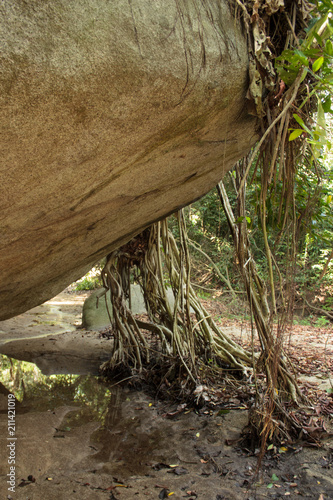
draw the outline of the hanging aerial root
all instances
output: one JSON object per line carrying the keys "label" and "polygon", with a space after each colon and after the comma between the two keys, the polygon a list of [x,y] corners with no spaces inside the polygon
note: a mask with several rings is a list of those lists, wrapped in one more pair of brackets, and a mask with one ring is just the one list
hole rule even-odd
{"label": "hanging aerial root", "polygon": [[114,333],[114,340],[112,352],[110,360],[102,365],[102,370],[113,369],[122,365],[129,367],[130,366],[137,370],[141,370],[144,362],[149,364],[149,346],[138,325],[134,316],[126,303],[126,293],[129,287],[129,281],[121,277],[116,267],[116,263],[119,256],[116,251],[109,255],[107,262],[102,271],[102,277],[105,289],[110,291],[112,310],[112,315],[109,310],[109,315],[112,320],[112,325]]}
{"label": "hanging aerial root", "polygon": [[[159,340],[160,357],[159,362],[163,363],[163,355],[174,359],[174,363],[181,363],[192,382],[198,383],[200,377],[197,367],[200,359],[209,362],[215,361],[215,365],[245,373],[251,369],[253,360],[251,355],[221,331],[199,301],[190,283],[190,261],[187,243],[187,237],[182,212],[178,212],[178,220],[180,239],[179,248],[169,228],[166,219],[153,225],[127,245],[110,254],[102,273],[104,286],[111,291],[112,319],[114,342],[111,359],[102,366],[104,370],[125,365],[139,371],[150,362],[151,353],[150,340],[142,333],[143,329]],[[127,303],[130,298],[130,273],[132,268],[136,268],[136,279],[141,286],[150,322],[135,319]],[[158,357],[155,350],[154,357]]]}
{"label": "hanging aerial root", "polygon": [[[271,299],[275,297],[274,279],[270,279],[271,297],[270,301],[265,282],[261,278],[257,270],[250,246],[246,223],[236,224],[236,218],[230,204],[224,185],[221,181],[217,187],[221,202],[225,212],[233,238],[240,270],[247,294],[252,317],[255,323],[261,347],[261,353],[255,365],[255,372],[264,372],[266,376],[266,387],[256,382],[256,401],[249,414],[249,433],[253,438],[253,442],[261,444],[260,461],[266,449],[267,442],[273,442],[290,441],[298,435],[299,427],[287,409],[292,404],[297,405],[304,398],[292,373],[288,359],[283,350],[284,315],[279,321],[276,333],[273,328],[273,317],[276,312],[276,301]],[[238,211],[237,215],[242,221],[246,220],[245,188],[244,175],[247,169],[246,161],[240,161],[236,167],[236,187],[238,194]],[[272,260],[269,246],[266,245],[266,255],[268,263]]]}

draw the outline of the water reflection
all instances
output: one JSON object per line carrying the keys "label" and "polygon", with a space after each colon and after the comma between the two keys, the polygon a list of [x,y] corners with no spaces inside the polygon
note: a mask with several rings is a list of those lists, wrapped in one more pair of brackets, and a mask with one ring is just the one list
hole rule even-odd
{"label": "water reflection", "polygon": [[[0,392],[6,396],[9,391],[15,394],[17,401],[17,415],[22,418],[18,425],[19,430],[25,428],[25,418],[29,420],[35,415],[43,421],[50,412],[63,415],[48,431],[53,438],[64,438],[60,441],[66,446],[82,435],[82,443],[88,441],[90,447],[85,449],[86,457],[92,467],[104,474],[145,474],[149,469],[147,464],[156,453],[156,461],[162,461],[159,450],[163,439],[159,426],[151,421],[151,401],[142,393],[125,388],[93,375],[77,375],[65,374],[46,376],[32,363],[17,360],[0,355]],[[28,441],[37,441],[39,448],[46,445],[40,443],[41,429],[37,427],[33,429]],[[56,447],[52,453],[52,461],[58,461]],[[70,451],[80,456],[82,449]],[[2,414],[7,410],[2,407]]]}
{"label": "water reflection", "polygon": [[[0,392],[7,395],[9,391],[15,394],[17,400],[20,404],[20,411],[42,411],[53,410],[58,407],[66,405],[77,407],[74,412],[77,425],[82,419],[86,422],[93,420],[103,423],[110,403],[111,391],[103,380],[91,375],[82,376],[69,374],[53,375],[47,376],[42,373],[35,364],[10,358],[4,355],[0,355]],[[113,393],[119,392],[119,387],[114,387]]]}

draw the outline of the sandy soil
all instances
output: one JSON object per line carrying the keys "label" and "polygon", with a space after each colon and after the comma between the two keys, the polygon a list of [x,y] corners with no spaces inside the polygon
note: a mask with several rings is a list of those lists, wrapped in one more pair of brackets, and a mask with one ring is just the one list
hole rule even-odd
{"label": "sandy soil", "polygon": [[51,300],[25,313],[0,323],[0,353],[18,359],[35,363],[45,375],[66,373],[81,374],[86,372],[97,374],[100,364],[109,358],[110,342],[101,338],[98,331],[85,331],[80,328],[82,307],[84,301],[89,293],[75,293],[63,292]]}

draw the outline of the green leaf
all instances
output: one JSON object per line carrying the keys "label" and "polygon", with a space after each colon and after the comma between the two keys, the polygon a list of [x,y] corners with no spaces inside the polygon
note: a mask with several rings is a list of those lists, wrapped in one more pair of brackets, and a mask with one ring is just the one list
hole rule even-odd
{"label": "green leaf", "polygon": [[279,479],[274,473],[271,478],[273,482],[274,481],[279,481]]}
{"label": "green leaf", "polygon": [[289,141],[293,141],[294,140],[304,133],[304,130],[302,129],[296,129],[292,131],[289,137]]}
{"label": "green leaf", "polygon": [[247,216],[245,218],[248,224],[252,223],[251,222],[251,218]]}
{"label": "green leaf", "polygon": [[237,218],[236,223],[240,223],[243,222],[244,218],[244,216],[241,216]]}
{"label": "green leaf", "polygon": [[305,130],[311,135],[311,133],[307,126],[306,126],[304,122],[300,116],[296,114],[293,114],[293,116],[297,123]]}
{"label": "green leaf", "polygon": [[327,40],[326,42],[325,49],[328,55],[333,56],[333,45],[331,40]]}
{"label": "green leaf", "polygon": [[272,449],[273,449],[274,445],[272,444],[270,444],[267,448],[268,451]]}
{"label": "green leaf", "polygon": [[302,44],[302,48],[304,49],[309,48],[312,44],[315,34],[318,34],[323,24],[326,23],[328,17],[328,13],[323,16],[322,16],[318,19],[313,19],[311,23],[309,23],[310,29],[307,29],[307,35],[303,43]]}
{"label": "green leaf", "polygon": [[325,83],[329,85],[331,85],[333,80],[333,74],[326,74],[324,78],[322,79],[323,81],[323,83]]}
{"label": "green leaf", "polygon": [[306,68],[304,68],[302,74],[301,78],[301,82],[303,82],[308,72],[308,69]]}
{"label": "green leaf", "polygon": [[314,37],[321,46],[323,44],[323,40],[322,39],[318,33],[314,33],[313,35]]}
{"label": "green leaf", "polygon": [[308,66],[309,66],[309,62],[308,59],[305,54],[301,51],[295,48],[294,53],[297,57],[296,56],[296,60],[300,61],[303,65]]}
{"label": "green leaf", "polygon": [[273,483],[271,483],[267,485],[268,490],[269,489],[273,488]]}
{"label": "green leaf", "polygon": [[296,78],[298,74],[298,70],[285,70],[283,67],[276,64],[276,68],[278,72],[280,77],[287,85],[291,85],[294,81]]}
{"label": "green leaf", "polygon": [[294,119],[296,120],[299,125],[301,125],[301,127],[305,128],[305,126],[304,122],[301,117],[298,116],[300,115],[294,114],[293,115]]}
{"label": "green leaf", "polygon": [[220,416],[230,413],[230,410],[226,409],[222,409],[218,411],[217,416]]}
{"label": "green leaf", "polygon": [[333,388],[331,387],[327,389],[327,393],[329,394],[333,394]]}
{"label": "green leaf", "polygon": [[294,54],[294,51],[290,49],[287,49],[283,51],[281,55],[276,58],[276,60],[281,61],[291,61]]}
{"label": "green leaf", "polygon": [[328,97],[325,99],[326,100],[322,102],[322,106],[325,113],[326,113],[331,111],[331,99],[332,98]]}
{"label": "green leaf", "polygon": [[322,65],[324,61],[324,57],[322,56],[320,56],[312,65],[312,70],[315,72],[317,72],[320,68]]}
{"label": "green leaf", "polygon": [[326,128],[325,113],[321,101],[318,95],[318,102],[317,121],[315,130],[313,136],[315,140],[314,151],[313,151],[315,158],[319,158],[322,152],[322,148],[326,145]]}

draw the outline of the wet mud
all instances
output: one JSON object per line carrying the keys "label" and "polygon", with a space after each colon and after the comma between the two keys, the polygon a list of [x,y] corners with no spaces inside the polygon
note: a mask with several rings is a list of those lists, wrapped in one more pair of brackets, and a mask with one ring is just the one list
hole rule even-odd
{"label": "wet mud", "polygon": [[[177,499],[224,500],[280,498],[328,500],[333,497],[333,443],[327,442],[319,449],[306,448],[302,442],[287,446],[283,453],[268,453],[264,459],[261,473],[254,479],[257,462],[257,453],[240,446],[240,437],[247,420],[247,410],[232,410],[224,413],[214,409],[178,407],[165,402],[132,387],[130,379],[122,384],[97,377],[93,374],[110,347],[100,339],[97,332],[84,332],[75,328],[80,324],[80,301],[65,305],[59,297],[51,313],[42,308],[17,321],[13,327],[6,321],[0,327],[2,331],[1,358],[0,395],[0,483],[2,498],[22,500],[112,499],[120,500],[173,498]],[[7,445],[15,439],[15,491],[9,490],[10,449]],[[15,395],[15,436],[9,436],[8,403],[10,393]],[[38,323],[38,327],[30,326],[41,316],[56,325]],[[59,317],[59,309],[68,316],[62,315],[60,326],[54,316]],[[92,364],[93,345],[99,342],[103,343],[96,348]],[[28,361],[33,359],[40,364],[43,372],[35,364]],[[52,328],[56,332],[46,336],[46,330]],[[80,362],[74,363],[75,355]]]}

